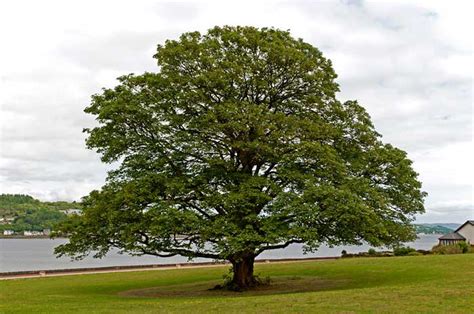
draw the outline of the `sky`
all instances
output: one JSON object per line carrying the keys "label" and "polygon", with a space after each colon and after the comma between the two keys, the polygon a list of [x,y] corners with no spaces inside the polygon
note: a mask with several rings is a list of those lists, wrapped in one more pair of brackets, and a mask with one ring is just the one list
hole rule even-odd
{"label": "sky", "polygon": [[286,30],[319,48],[333,63],[341,90],[337,97],[342,101],[355,99],[367,109],[384,142],[391,143],[407,152],[428,196],[426,200],[426,213],[417,218],[418,222],[460,222],[474,218],[473,185],[473,72],[472,1],[384,1],[370,2],[353,0],[333,1],[292,0],[282,1],[84,1],[35,1],[7,0],[0,3],[0,192],[29,194],[41,200],[77,200],[103,185],[107,171],[113,166],[101,164],[98,154],[85,148],[82,128],[94,126],[94,119],[83,112],[93,94],[117,84],[116,78],[124,74],[158,70],[153,55],[157,45],[168,39],[174,39],[184,32],[197,30],[203,32],[216,25],[249,25],[259,27],[274,27]]}

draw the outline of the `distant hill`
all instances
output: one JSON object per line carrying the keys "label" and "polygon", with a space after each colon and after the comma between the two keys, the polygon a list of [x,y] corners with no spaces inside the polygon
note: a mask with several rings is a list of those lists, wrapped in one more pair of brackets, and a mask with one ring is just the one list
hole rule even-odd
{"label": "distant hill", "polygon": [[76,202],[56,201],[57,202],[43,202],[34,198],[30,195],[18,194],[0,194],[0,216],[9,215],[13,215],[17,213],[25,211],[25,210],[43,208],[58,210],[63,210],[72,208],[76,208],[80,207],[80,204]]}
{"label": "distant hill", "polygon": [[65,210],[72,209],[81,209],[80,203],[59,201],[60,202],[43,202],[28,195],[18,194],[0,194],[0,235],[5,230],[12,230],[18,233],[25,231],[41,231],[44,229],[51,229],[57,223],[66,218]]}
{"label": "distant hill", "polygon": [[437,225],[445,227],[450,229],[455,230],[461,226],[463,224],[455,223],[440,223],[436,224],[429,224],[432,225]]}
{"label": "distant hill", "polygon": [[460,224],[446,223],[434,223],[430,224],[415,224],[416,231],[417,233],[432,234],[445,234],[453,232],[459,225]]}

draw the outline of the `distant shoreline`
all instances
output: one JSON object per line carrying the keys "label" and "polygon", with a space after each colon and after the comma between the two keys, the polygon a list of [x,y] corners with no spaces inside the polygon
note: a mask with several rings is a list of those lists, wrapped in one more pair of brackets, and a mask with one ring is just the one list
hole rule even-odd
{"label": "distant shoreline", "polygon": [[[53,239],[48,235],[38,235],[32,236],[16,235],[12,235],[8,236],[4,235],[0,235],[0,239]],[[57,238],[67,238],[65,237],[54,237]]]}

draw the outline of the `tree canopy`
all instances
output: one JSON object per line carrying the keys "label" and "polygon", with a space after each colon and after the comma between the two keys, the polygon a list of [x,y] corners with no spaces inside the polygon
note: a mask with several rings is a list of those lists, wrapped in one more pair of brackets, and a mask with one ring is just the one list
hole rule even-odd
{"label": "tree canopy", "polygon": [[88,133],[87,146],[99,152],[105,163],[119,162],[119,168],[110,172],[105,186],[84,198],[84,214],[62,225],[58,233],[69,234],[69,242],[57,248],[56,253],[81,257],[93,251],[96,256],[104,255],[110,248],[115,247],[132,254],[148,254],[164,257],[176,255],[228,260],[233,264],[233,284],[241,288],[254,285],[253,264],[255,257],[267,250],[283,248],[293,243],[304,243],[306,250],[313,250],[323,243],[331,245],[368,243],[375,246],[394,244],[415,238],[410,224],[416,214],[424,211],[423,202],[425,194],[405,152],[381,141],[367,112],[355,101],[340,102],[335,96],[339,89],[331,62],[316,48],[300,39],[294,39],[289,32],[271,28],[227,27],[211,28],[205,35],[198,32],[185,33],[177,40],[169,40],[156,48],[157,72],[139,75],[129,74],[119,78],[119,85],[95,95],[85,112],[96,117],[99,126],[84,131]]}

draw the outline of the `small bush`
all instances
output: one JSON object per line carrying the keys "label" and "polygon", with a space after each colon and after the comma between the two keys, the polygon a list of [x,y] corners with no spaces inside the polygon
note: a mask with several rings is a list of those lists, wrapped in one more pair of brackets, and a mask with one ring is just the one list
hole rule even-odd
{"label": "small bush", "polygon": [[393,251],[395,256],[406,256],[412,253],[417,251],[413,248],[409,247],[397,247],[396,249],[395,247]]}
{"label": "small bush", "polygon": [[347,255],[347,251],[346,250],[342,250],[341,254],[342,256],[343,257]]}
{"label": "small bush", "polygon": [[458,245],[462,252],[463,253],[468,253],[470,248],[470,247],[467,243],[463,241],[464,242],[460,242],[456,244]]}
{"label": "small bush", "polygon": [[368,254],[372,256],[376,255],[377,253],[375,249],[371,248],[368,250]]}
{"label": "small bush", "polygon": [[416,251],[412,252],[411,252],[406,255],[408,256],[418,256],[423,255],[423,254]]}
{"label": "small bush", "polygon": [[432,252],[436,254],[442,254],[440,255],[449,254],[461,254],[462,252],[462,250],[460,246],[458,245],[437,245],[432,248]]}
{"label": "small bush", "polygon": [[428,255],[432,254],[431,250],[418,250],[416,251],[422,255]]}

